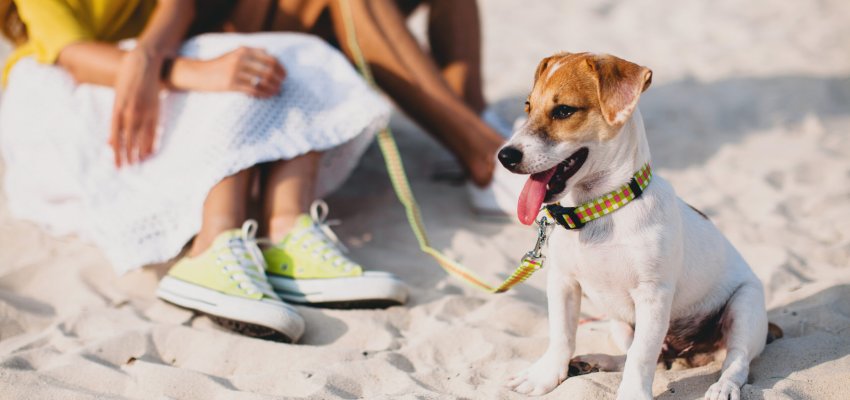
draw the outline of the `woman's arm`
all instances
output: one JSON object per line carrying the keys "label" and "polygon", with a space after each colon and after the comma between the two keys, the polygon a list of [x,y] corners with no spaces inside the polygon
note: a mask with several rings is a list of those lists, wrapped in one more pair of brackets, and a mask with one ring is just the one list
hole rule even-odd
{"label": "woman's arm", "polygon": [[154,71],[158,74],[165,57],[173,57],[177,50],[194,17],[194,0],[160,0],[158,4],[133,50],[128,52],[121,50],[112,44],[92,41],[79,42],[66,46],[59,54],[57,64],[69,71],[77,82],[114,86],[124,57],[128,56],[137,67],[136,71],[149,70]]}
{"label": "woman's arm", "polygon": [[165,57],[175,54],[194,17],[194,0],[160,0],[133,50],[124,52],[114,46],[96,42],[80,42],[67,46],[60,51],[57,63],[67,69],[78,82],[114,86],[115,96],[112,117],[109,145],[113,148],[115,167],[142,162],[153,154],[159,108],[160,72]]}
{"label": "woman's arm", "polygon": [[278,94],[286,72],[275,58],[259,49],[240,48],[208,62],[177,57],[166,82],[161,82],[161,68],[166,57],[174,57],[194,16],[194,0],[160,0],[151,18],[133,50],[123,51],[110,44],[88,41],[66,46],[59,54],[58,64],[66,68],[78,82],[114,86],[115,95],[109,144],[113,149],[116,167],[141,162],[153,154],[159,108],[159,91],[163,85],[170,88],[187,90],[238,91],[257,97],[269,97]]}
{"label": "woman's arm", "polygon": [[[275,58],[270,56],[262,50],[241,47],[220,57],[209,60],[200,60],[182,57],[173,57],[174,62],[170,72],[162,83],[167,89],[193,91],[236,91],[262,98],[273,96],[279,93],[280,85],[285,78],[285,71]],[[81,72],[66,67],[78,82],[96,84],[106,86],[114,86],[114,80],[123,57],[134,57],[138,56],[119,49],[112,44],[97,42],[83,42],[72,45],[75,49],[68,53],[69,64],[81,68]],[[252,85],[252,75],[261,78],[257,86]],[[146,58],[140,57],[135,62],[147,62]],[[69,59],[79,57],[79,61]]]}

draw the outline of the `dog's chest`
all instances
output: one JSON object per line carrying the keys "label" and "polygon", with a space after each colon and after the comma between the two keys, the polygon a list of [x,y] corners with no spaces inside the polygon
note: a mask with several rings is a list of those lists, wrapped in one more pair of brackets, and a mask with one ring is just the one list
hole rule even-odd
{"label": "dog's chest", "polygon": [[621,243],[596,244],[589,246],[582,246],[575,242],[575,237],[555,234],[550,243],[550,266],[556,269],[555,273],[571,276],[579,282],[583,293],[595,306],[610,316],[628,322],[634,321],[634,304],[629,292],[637,286],[640,276],[646,272],[640,268],[646,268],[631,251],[626,250]]}

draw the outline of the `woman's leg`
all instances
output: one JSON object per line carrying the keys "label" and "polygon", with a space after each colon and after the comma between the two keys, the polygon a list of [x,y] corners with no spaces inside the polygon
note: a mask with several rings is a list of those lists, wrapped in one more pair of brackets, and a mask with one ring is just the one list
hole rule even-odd
{"label": "woman's leg", "polygon": [[[267,247],[264,251],[269,281],[283,300],[331,307],[358,308],[362,306],[370,308],[403,304],[407,298],[407,289],[391,274],[375,271],[364,271],[361,266],[347,257],[343,246],[330,231],[324,220],[326,209],[313,216],[312,228],[302,225],[296,227],[297,218],[308,211],[315,198],[316,184],[321,153],[314,152],[286,161],[281,161],[271,164],[265,183],[265,211],[269,240],[277,245]],[[295,231],[294,236],[287,238],[288,233]]]}
{"label": "woman's leg", "polygon": [[242,246],[236,247],[231,237],[225,246],[220,246],[209,253],[204,254],[218,236],[226,231],[237,228],[245,222],[251,189],[257,168],[252,167],[225,178],[211,189],[204,203],[202,228],[194,240],[188,256],[177,261],[161,281],[157,290],[157,296],[171,303],[209,315],[218,323],[226,328],[254,337],[291,342],[297,341],[304,331],[304,321],[295,309],[279,300],[263,273],[257,269],[262,268],[263,263],[253,258],[253,244],[250,239],[240,241]]}
{"label": "woman's leg", "polygon": [[294,225],[297,218],[300,214],[306,213],[310,205],[315,199],[315,185],[321,153],[313,152],[288,160],[282,160],[271,164],[264,185],[264,219],[268,221],[267,230],[268,237],[275,243],[280,242],[288,233]]}
{"label": "woman's leg", "polygon": [[189,253],[192,257],[203,253],[212,243],[217,236],[224,231],[240,227],[246,218],[247,205],[251,183],[254,175],[254,168],[248,168],[223,179],[211,189],[205,201],[203,209],[203,220],[201,229],[195,238]]}

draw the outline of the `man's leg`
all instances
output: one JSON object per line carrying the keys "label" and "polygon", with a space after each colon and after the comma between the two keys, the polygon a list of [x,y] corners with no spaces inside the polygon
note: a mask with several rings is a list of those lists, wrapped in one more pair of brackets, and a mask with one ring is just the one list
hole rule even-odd
{"label": "man's leg", "polygon": [[[474,183],[482,187],[490,182],[495,166],[495,153],[505,140],[481,120],[476,112],[452,89],[452,85],[444,79],[441,69],[420,47],[407,28],[404,17],[393,0],[346,0],[349,8],[340,0],[279,0],[270,26],[264,28],[275,31],[299,31],[317,34],[339,44],[349,59],[353,55],[345,25],[345,15],[350,9],[358,43],[381,88],[415,121],[446,146],[466,169]],[[459,68],[453,60],[448,66],[451,76],[473,75],[474,66]],[[237,30],[248,31],[259,28],[246,22]],[[452,60],[446,50],[441,50],[445,60]],[[463,79],[454,78],[456,87]],[[444,18],[438,18],[441,25]],[[464,89],[464,93],[473,91]]]}
{"label": "man's leg", "polygon": [[443,78],[455,93],[459,95],[472,110],[479,114],[484,110],[486,104],[484,99],[481,72],[481,32],[478,6],[476,0],[427,0],[430,7],[428,23],[428,36],[432,54],[441,71]]}
{"label": "man's leg", "polygon": [[331,16],[335,33],[344,52],[352,57],[348,33],[344,24],[345,13],[350,10],[359,45],[380,86],[411,117],[446,146],[467,170],[474,183],[483,186],[490,182],[495,166],[495,153],[505,140],[482,121],[474,110],[470,109],[443,78],[437,65],[421,48],[408,30],[402,15],[392,0],[333,0],[331,4]]}

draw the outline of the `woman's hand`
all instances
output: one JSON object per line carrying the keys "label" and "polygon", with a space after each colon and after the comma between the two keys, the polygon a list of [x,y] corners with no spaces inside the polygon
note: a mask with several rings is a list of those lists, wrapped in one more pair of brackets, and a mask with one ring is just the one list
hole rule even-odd
{"label": "woman's hand", "polygon": [[202,61],[198,60],[180,59],[175,61],[169,81],[174,88],[183,90],[206,91],[231,91],[240,92],[260,98],[266,98],[274,96],[280,93],[282,84],[286,76],[286,71],[276,58],[261,49],[245,47],[241,47],[216,58]]}
{"label": "woman's hand", "polygon": [[146,159],[152,154],[156,137],[159,107],[160,73],[161,61],[140,47],[125,53],[121,60],[114,83],[115,97],[109,143],[113,150],[116,167],[137,163]]}

